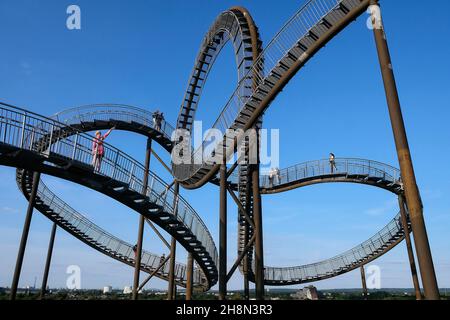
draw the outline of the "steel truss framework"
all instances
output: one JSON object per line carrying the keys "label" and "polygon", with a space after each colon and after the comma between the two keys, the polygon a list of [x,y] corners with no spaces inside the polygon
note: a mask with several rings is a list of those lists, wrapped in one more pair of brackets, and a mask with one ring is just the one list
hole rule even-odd
{"label": "steel truss framework", "polygon": [[[364,275],[364,265],[386,253],[406,238],[417,297],[420,298],[409,232],[413,231],[426,299],[438,298],[437,285],[422,213],[422,206],[414,175],[384,32],[374,13],[379,6],[377,0],[310,0],[290,19],[263,51],[258,30],[248,11],[238,6],[220,14],[205,36],[188,83],[176,127],[191,130],[204,85],[218,55],[227,42],[232,42],[236,58],[238,85],[213,126],[223,132],[227,129],[248,129],[260,126],[263,113],[291,79],[321,48],[370,7],[374,24],[378,26],[374,31],[400,165],[400,170],[379,162],[359,159],[336,159],[335,168],[326,160],[303,163],[281,171],[279,180],[275,182],[259,174],[259,165],[241,164],[228,168],[205,159],[203,164],[172,164],[172,172],[176,181],[169,185],[144,166],[121,151],[107,144],[101,170],[97,171],[92,167],[91,138],[86,132],[112,127],[144,135],[149,139],[148,154],[153,140],[170,153],[179,141],[171,139],[175,129],[164,121],[157,129],[152,122],[152,113],[135,107],[120,105],[96,105],[69,109],[49,118],[5,104],[0,107],[0,164],[17,167],[17,184],[30,203],[18,257],[13,287],[17,288],[33,206],[59,226],[93,248],[122,262],[170,282],[169,298],[173,298],[175,285],[188,287],[190,299],[193,286],[198,290],[209,290],[218,280],[221,299],[226,297],[226,283],[237,268],[243,273],[247,298],[249,281],[255,282],[257,299],[263,299],[264,285],[287,285],[322,280],[359,268]],[[360,245],[336,257],[310,265],[281,268],[263,266],[261,194],[274,194],[313,184],[329,182],[350,182],[380,187],[399,197],[400,213],[378,233]],[[131,245],[111,235],[94,224],[59,198],[40,181],[40,172],[81,184],[109,196],[134,210],[172,235],[170,265],[161,257],[141,250],[142,236],[139,245],[139,256],[135,257]],[[220,185],[220,255],[208,230],[197,213],[178,193],[178,183],[187,189],[199,188],[209,182]],[[238,258],[229,272],[226,263],[226,222],[227,192],[231,195],[238,208],[239,225]],[[188,265],[175,264],[175,240],[189,252]],[[230,157],[219,144],[214,152],[226,160]],[[54,238],[53,231],[47,261],[49,266]],[[194,259],[199,268],[192,269]]]}

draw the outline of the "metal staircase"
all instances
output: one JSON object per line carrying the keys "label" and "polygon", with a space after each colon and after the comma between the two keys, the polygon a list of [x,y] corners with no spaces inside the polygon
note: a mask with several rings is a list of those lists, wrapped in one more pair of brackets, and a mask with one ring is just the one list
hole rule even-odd
{"label": "metal staircase", "polygon": [[[351,271],[364,265],[386,253],[402,241],[404,237],[404,230],[401,224],[400,214],[398,214],[390,223],[379,232],[369,239],[361,244],[344,253],[334,257],[317,263],[300,266],[280,268],[274,267],[265,267],[265,284],[270,285],[286,285],[307,283],[327,279]],[[410,222],[408,220],[408,229],[411,230]]]}
{"label": "metal staircase", "polygon": [[[399,170],[389,165],[379,162],[370,160],[350,158],[337,158],[332,166],[328,159],[306,162],[280,170],[280,180],[271,180],[265,175],[260,176],[260,186],[262,194],[271,194],[319,183],[357,183],[373,186],[387,190],[397,195],[403,195],[403,187]],[[297,284],[316,281],[336,276],[343,273],[348,272],[379,257],[397,245],[404,238],[404,230],[400,222],[400,213],[391,222],[373,237],[352,249],[333,258],[310,265],[280,268],[265,266],[265,285],[282,285]],[[252,227],[245,224],[243,217],[239,215],[238,236],[238,254],[242,252],[246,242],[246,231],[252,234]],[[238,173],[230,176],[231,185],[238,186],[238,190],[243,192],[249,181],[242,178],[242,174]],[[249,279],[253,280],[254,275],[250,267]],[[248,262],[252,262],[252,257],[250,253]],[[243,264],[239,268],[243,273]],[[241,197],[244,205],[246,199]]]}
{"label": "metal staircase", "polygon": [[119,150],[104,143],[105,154],[100,172],[93,171],[91,149],[92,137],[56,121],[18,108],[2,105],[0,109],[0,164],[23,168],[30,171],[39,171],[81,184],[105,194],[128,206],[154,222],[178,240],[193,256],[207,279],[205,287],[210,288],[217,280],[217,252],[212,238],[205,225],[195,211],[180,195],[177,199],[178,203],[178,213],[173,213],[173,206],[175,199],[173,190],[151,171],[148,178],[149,184],[147,189],[143,192],[144,167],[138,162]]}
{"label": "metal staircase", "polygon": [[[236,60],[238,82],[242,84],[236,94],[239,99],[246,99],[250,94],[255,85],[255,76],[249,72],[252,68],[255,58],[262,51],[262,42],[260,39],[258,30],[247,10],[239,7],[235,7],[221,14],[216,20],[207,33],[202,44],[189,80],[187,89],[182,104],[177,122],[177,128],[181,129],[185,129],[192,133],[192,127],[196,112],[205,83],[215,61],[222,49],[228,42],[232,43]],[[196,150],[191,156],[191,163],[173,165],[173,172],[175,177],[185,185],[199,180],[191,174],[199,170],[199,176],[203,176],[209,172],[213,167],[211,163],[198,164],[194,163],[193,159],[203,159],[203,150]]]}
{"label": "metal staircase", "polygon": [[[38,190],[36,201],[36,209],[63,229],[78,239],[79,239],[94,249],[106,255],[130,266],[134,267],[135,263],[135,258],[132,245],[108,233],[71,207],[57,196],[41,181]],[[148,273],[152,273],[159,268],[164,259],[163,257],[144,251],[142,253],[141,270]],[[32,172],[19,169],[21,173],[17,174],[17,183],[20,189],[28,200],[32,188],[33,176]],[[186,287],[186,267],[184,264],[176,263],[175,270],[175,278],[177,285]],[[207,282],[207,280],[201,271],[197,269],[194,272],[194,284],[201,290],[206,290],[205,286]],[[168,280],[168,276],[169,268],[167,263],[154,275],[162,280]]]}
{"label": "metal staircase", "polygon": [[[288,21],[263,51],[259,57],[241,80],[212,127],[225,134],[227,129],[246,129],[251,128],[276,96],[294,75],[310,58],[347,25],[365,11],[369,4],[370,0],[310,0]],[[210,172],[218,169],[218,165],[213,165],[212,160],[208,155],[202,164],[178,165],[174,166],[174,171],[178,179],[183,181],[185,185],[199,187],[208,182]],[[193,119],[201,91],[200,87],[197,92],[197,100],[187,106],[188,113],[184,113],[184,106],[180,114],[178,127],[182,127],[186,124],[184,115],[189,115],[189,119]],[[223,158],[223,148],[217,144],[214,155]],[[195,90],[196,81],[189,82],[191,86],[188,92]],[[206,146],[206,138],[202,147],[196,150],[194,154],[202,151]],[[202,61],[202,57],[198,57],[197,61]],[[255,88],[254,83],[258,84]]]}

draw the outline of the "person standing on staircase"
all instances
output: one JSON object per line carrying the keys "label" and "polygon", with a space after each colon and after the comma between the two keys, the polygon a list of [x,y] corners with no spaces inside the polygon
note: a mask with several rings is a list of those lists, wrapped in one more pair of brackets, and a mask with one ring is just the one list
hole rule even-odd
{"label": "person standing on staircase", "polygon": [[156,110],[153,114],[153,126],[156,131],[161,131],[161,126],[163,119],[164,121],[164,117],[163,113],[158,110]]}
{"label": "person standing on staircase", "polygon": [[165,255],[166,254],[162,254],[162,256],[160,258],[160,264],[163,275],[164,273],[165,266],[162,266],[163,265],[165,264],[165,258],[166,260]]}
{"label": "person standing on staircase", "polygon": [[269,172],[268,178],[269,180],[269,187],[272,188],[273,186],[274,177],[275,175],[274,168],[271,168]]}
{"label": "person standing on staircase", "polygon": [[162,125],[163,120],[164,122],[164,115],[162,111],[160,114],[159,112],[159,116],[157,120],[158,131],[161,131]]}
{"label": "person standing on staircase", "polygon": [[97,131],[94,138],[93,137],[92,146],[92,157],[93,155],[92,164],[94,168],[94,171],[99,172],[100,172],[102,160],[104,156],[104,148],[103,144],[105,139],[106,139],[115,128],[116,127],[112,127],[104,136],[100,131]]}
{"label": "person standing on staircase", "polygon": [[135,244],[132,249],[133,253],[134,251],[135,261],[137,257],[137,252],[138,246],[139,245]]}
{"label": "person standing on staircase", "polygon": [[280,170],[277,166],[275,169],[275,173],[274,171],[275,174],[276,184],[280,184],[281,182],[281,177]]}
{"label": "person standing on staircase", "polygon": [[152,115],[153,123],[153,127],[154,129],[160,131],[157,129],[157,125],[159,116],[159,110],[155,110],[157,111],[154,111]]}

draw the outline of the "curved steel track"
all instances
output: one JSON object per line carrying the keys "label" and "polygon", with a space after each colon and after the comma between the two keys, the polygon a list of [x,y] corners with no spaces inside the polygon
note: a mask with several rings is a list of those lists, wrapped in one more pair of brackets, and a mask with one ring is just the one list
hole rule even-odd
{"label": "curved steel track", "polygon": [[[242,78],[238,72],[239,80],[237,87],[223,109],[212,127],[223,133],[230,129],[241,129],[246,130],[255,126],[266,109],[292,78],[316,53],[353,21],[367,10],[371,0],[309,0],[281,29],[273,39],[264,49]],[[202,151],[206,148],[207,138],[200,147],[193,152],[190,163],[173,164],[174,174],[184,187],[190,189],[199,188],[214,178],[221,164],[214,164],[214,159],[227,158],[233,153],[234,139],[228,142],[230,146],[227,150],[230,154],[224,155],[222,143],[217,143],[213,154],[204,155]],[[203,43],[192,74],[190,78],[186,95],[195,97],[193,102],[185,98],[182,104],[177,127],[190,130],[202,89],[197,82],[198,72],[209,73],[211,65],[203,65],[204,60],[202,55],[216,39],[208,36],[215,34],[216,29],[214,24]],[[194,159],[203,158],[202,164],[196,164]],[[199,77],[203,81],[207,78]]]}

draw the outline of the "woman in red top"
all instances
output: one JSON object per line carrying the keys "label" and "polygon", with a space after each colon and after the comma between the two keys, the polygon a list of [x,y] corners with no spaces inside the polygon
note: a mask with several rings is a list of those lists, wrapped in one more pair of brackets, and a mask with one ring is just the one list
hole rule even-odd
{"label": "woman in red top", "polygon": [[104,149],[103,142],[115,128],[116,127],[112,127],[105,135],[102,135],[100,131],[97,131],[92,143],[92,153],[93,157],[92,164],[94,167],[94,171],[100,172],[102,160],[104,155]]}

